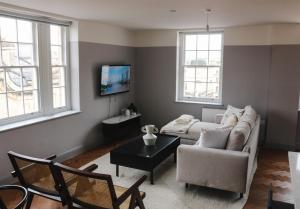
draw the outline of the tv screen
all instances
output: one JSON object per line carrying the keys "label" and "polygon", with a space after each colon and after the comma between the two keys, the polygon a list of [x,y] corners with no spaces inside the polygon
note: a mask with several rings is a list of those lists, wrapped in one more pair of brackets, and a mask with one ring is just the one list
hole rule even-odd
{"label": "tv screen", "polygon": [[101,96],[102,96],[119,93],[124,92],[126,92],[130,90],[130,70],[131,66],[129,65],[103,65],[101,68]]}

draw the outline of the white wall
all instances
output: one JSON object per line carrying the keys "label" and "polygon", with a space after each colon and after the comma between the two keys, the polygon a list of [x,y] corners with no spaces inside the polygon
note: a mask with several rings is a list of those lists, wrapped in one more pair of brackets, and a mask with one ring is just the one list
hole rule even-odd
{"label": "white wall", "polygon": [[[300,24],[268,24],[264,25],[244,26],[224,28],[224,45],[271,45],[294,44],[300,44]],[[144,47],[167,46],[176,46],[177,42],[177,34],[178,30],[141,30],[136,32],[136,41],[135,43],[137,47]]]}
{"label": "white wall", "polygon": [[112,45],[129,46],[134,46],[135,44],[135,36],[134,32],[124,28],[101,23],[92,21],[88,21],[80,20],[79,23],[79,41],[83,42],[98,43],[108,44]]}

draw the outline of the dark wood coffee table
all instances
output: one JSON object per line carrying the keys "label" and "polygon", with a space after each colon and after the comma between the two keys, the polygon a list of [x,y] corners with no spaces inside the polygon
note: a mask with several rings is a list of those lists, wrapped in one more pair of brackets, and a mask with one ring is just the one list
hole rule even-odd
{"label": "dark wood coffee table", "polygon": [[153,173],[154,169],[163,161],[172,154],[174,154],[174,160],[176,163],[176,154],[177,148],[180,144],[180,137],[168,135],[157,135],[157,140],[155,146],[145,146],[143,141],[142,136],[137,137],[129,142],[111,151],[110,156],[110,162],[116,165],[116,175],[119,176],[119,166],[123,166],[142,170],[150,172],[150,178],[151,184],[154,184]]}

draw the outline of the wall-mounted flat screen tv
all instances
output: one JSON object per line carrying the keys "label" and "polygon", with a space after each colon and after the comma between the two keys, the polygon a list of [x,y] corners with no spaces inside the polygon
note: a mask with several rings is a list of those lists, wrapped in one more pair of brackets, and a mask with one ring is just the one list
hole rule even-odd
{"label": "wall-mounted flat screen tv", "polygon": [[131,65],[104,65],[102,66],[101,67],[101,91],[100,95],[102,96],[120,93],[124,92],[128,92],[130,89],[130,75]]}

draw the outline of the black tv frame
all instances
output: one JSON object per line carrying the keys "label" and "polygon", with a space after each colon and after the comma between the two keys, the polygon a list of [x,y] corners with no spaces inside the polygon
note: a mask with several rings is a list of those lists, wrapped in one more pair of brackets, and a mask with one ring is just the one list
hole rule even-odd
{"label": "black tv frame", "polygon": [[[131,87],[131,80],[132,74],[131,76],[132,69],[132,65],[130,64],[103,64],[101,65],[100,66],[100,96],[102,97],[114,95],[119,94],[126,93],[130,91]],[[111,67],[118,66],[129,66],[130,68],[130,75],[129,90],[118,92],[113,93],[109,94],[102,95],[101,93],[101,89],[102,75],[102,67],[104,66],[113,66]]]}

